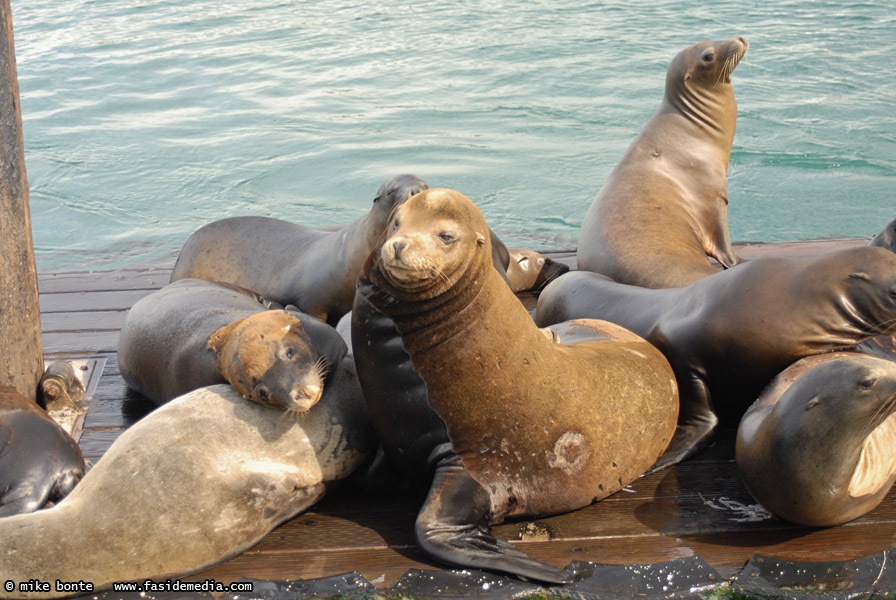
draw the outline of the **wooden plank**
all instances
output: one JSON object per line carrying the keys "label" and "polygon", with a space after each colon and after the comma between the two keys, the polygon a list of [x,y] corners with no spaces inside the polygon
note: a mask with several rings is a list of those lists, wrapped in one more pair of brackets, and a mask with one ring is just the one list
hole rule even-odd
{"label": "wooden plank", "polygon": [[136,301],[150,294],[154,290],[142,289],[132,290],[98,291],[97,292],[85,291],[45,294],[40,295],[41,313],[68,312],[83,312],[121,310],[129,310]]}
{"label": "wooden plank", "polygon": [[123,325],[127,314],[127,310],[114,310],[112,311],[78,312],[59,312],[42,314],[41,323],[43,334],[70,332],[80,333],[86,331],[119,331]]}
{"label": "wooden plank", "polygon": [[116,351],[119,334],[118,330],[106,331],[64,332],[59,333],[49,332],[42,335],[45,354],[51,355],[58,354],[74,354],[83,355],[95,353],[110,353]]}
{"label": "wooden plank", "polygon": [[152,269],[150,270],[129,270],[86,272],[54,273],[41,273],[38,277],[38,286],[41,294],[80,291],[101,291],[147,289],[159,289],[168,283],[171,269]]}

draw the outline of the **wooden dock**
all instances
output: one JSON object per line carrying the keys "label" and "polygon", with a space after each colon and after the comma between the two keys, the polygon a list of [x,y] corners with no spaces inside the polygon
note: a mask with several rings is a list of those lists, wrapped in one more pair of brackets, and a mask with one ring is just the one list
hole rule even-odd
{"label": "wooden dock", "polygon": [[[896,547],[896,497],[893,490],[877,509],[850,524],[824,529],[801,528],[769,516],[756,505],[741,484],[733,458],[733,431],[726,431],[710,449],[678,466],[637,480],[630,488],[585,509],[555,517],[502,524],[493,530],[537,559],[562,568],[574,561],[614,564],[654,563],[699,556],[724,579],[733,578],[755,554],[791,561],[843,561],[871,555]],[[422,498],[415,494],[375,497],[344,486],[310,510],[275,530],[253,549],[190,579],[229,582],[244,578],[271,580],[315,579],[356,571],[381,590],[392,587],[409,569],[444,570],[420,552],[413,539],[413,523]],[[106,363],[89,408],[80,442],[86,459],[95,463],[118,436],[154,406],[124,386],[116,362],[117,336],[128,309],[140,298],[167,284],[169,269],[151,269],[39,275],[43,343],[47,359],[105,357]],[[807,256],[837,247],[857,245],[865,240],[845,240],[836,242],[738,245],[738,252],[746,258],[770,254]],[[574,261],[568,252],[555,257]]]}

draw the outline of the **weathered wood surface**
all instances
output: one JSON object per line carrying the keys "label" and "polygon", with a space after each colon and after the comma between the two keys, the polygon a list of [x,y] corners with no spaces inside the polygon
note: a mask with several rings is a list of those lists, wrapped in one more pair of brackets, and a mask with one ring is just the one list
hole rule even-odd
{"label": "weathered wood surface", "polygon": [[[761,514],[739,480],[733,458],[733,431],[726,431],[710,449],[674,468],[642,478],[628,489],[585,509],[545,519],[504,524],[494,528],[497,533],[515,542],[530,555],[561,568],[574,560],[621,564],[657,562],[698,555],[727,578],[733,576],[756,553],[797,561],[845,560],[861,557],[896,546],[896,497],[892,491],[879,507],[861,519],[839,527],[820,529],[799,527]],[[425,557],[413,541],[413,522],[422,498],[418,492],[378,497],[344,486],[334,490],[312,510],[281,526],[245,554],[193,577],[228,582],[244,577],[281,580],[319,578],[356,570],[380,588],[392,586],[410,568],[435,569],[442,568]],[[86,458],[97,461],[120,433],[152,408],[152,404],[126,388],[120,376],[115,358],[116,338],[125,313],[136,300],[167,283],[167,270],[40,275],[40,284],[45,346],[50,357],[100,354],[109,358],[88,412],[81,441]],[[737,246],[746,259],[766,254],[809,255],[832,249],[857,245],[865,240],[845,240],[830,242]],[[574,264],[574,254],[564,253],[553,256]]]}

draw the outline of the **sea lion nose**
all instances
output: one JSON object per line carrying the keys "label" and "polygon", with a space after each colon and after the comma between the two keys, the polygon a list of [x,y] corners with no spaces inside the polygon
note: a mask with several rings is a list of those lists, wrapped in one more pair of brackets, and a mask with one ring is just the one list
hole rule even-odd
{"label": "sea lion nose", "polygon": [[392,245],[393,249],[394,256],[396,259],[400,258],[400,253],[406,248],[407,244],[405,241],[394,241]]}

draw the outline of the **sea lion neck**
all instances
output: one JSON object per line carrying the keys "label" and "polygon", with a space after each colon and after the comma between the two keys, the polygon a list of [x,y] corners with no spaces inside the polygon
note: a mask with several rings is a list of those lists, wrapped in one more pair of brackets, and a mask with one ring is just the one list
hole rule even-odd
{"label": "sea lion neck", "polygon": [[465,275],[453,286],[435,296],[418,300],[406,299],[386,278],[380,270],[379,262],[374,255],[359,280],[359,290],[378,311],[394,320],[397,329],[401,335],[406,349],[416,348],[425,349],[436,345],[465,329],[476,316],[469,308],[482,293],[490,276],[500,277],[493,267],[488,246],[479,248],[480,255],[469,266]]}

